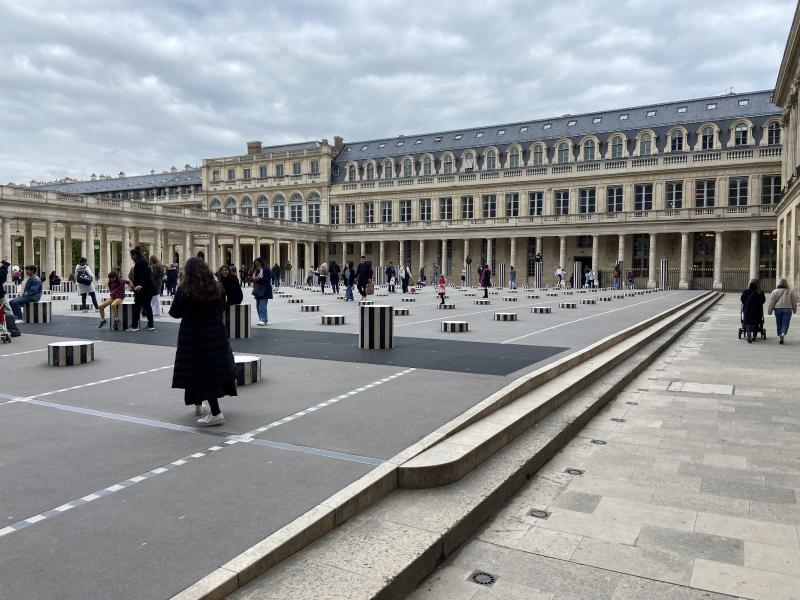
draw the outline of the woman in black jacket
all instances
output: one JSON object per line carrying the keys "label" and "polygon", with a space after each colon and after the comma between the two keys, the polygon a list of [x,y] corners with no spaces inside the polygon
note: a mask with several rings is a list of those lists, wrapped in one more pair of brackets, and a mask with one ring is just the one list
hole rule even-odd
{"label": "woman in black jacket", "polygon": [[132,326],[127,330],[134,332],[139,331],[139,324],[140,316],[143,312],[147,319],[147,327],[149,331],[154,331],[154,320],[151,302],[152,297],[156,294],[155,285],[152,272],[147,260],[144,257],[138,246],[130,250],[130,255],[134,263],[131,279],[134,287],[134,304]]}
{"label": "woman in black jacket", "polygon": [[742,306],[742,322],[745,330],[748,343],[752,343],[758,332],[760,332],[764,321],[763,309],[766,299],[758,281],[754,279],[749,284],[748,289],[744,290],[740,298]]}
{"label": "woman in black jacket", "polygon": [[[222,317],[223,303],[222,292],[205,261],[194,256],[187,261],[181,281],[172,303],[169,313],[172,317],[181,319],[173,375],[172,388],[185,389],[184,400],[187,406],[195,405],[195,414],[202,417],[196,421],[198,426],[212,426],[224,424],[225,420],[219,405],[219,399],[224,396],[237,396],[236,371],[233,353],[229,343],[227,330]],[[204,402],[208,405],[211,414],[205,414]]]}
{"label": "woman in black jacket", "polygon": [[242,304],[243,298],[243,293],[239,281],[227,265],[223,265],[220,269],[219,274],[219,280],[222,286],[224,302],[226,306]]}

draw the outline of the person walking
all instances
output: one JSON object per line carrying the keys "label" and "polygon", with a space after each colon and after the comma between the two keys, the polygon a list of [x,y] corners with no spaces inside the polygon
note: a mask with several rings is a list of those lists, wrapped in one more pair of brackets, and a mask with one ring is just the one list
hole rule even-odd
{"label": "person walking", "polygon": [[92,301],[95,310],[99,309],[96,296],[96,292],[94,286],[94,274],[89,266],[86,258],[82,257],[79,260],[74,272],[74,277],[77,284],[78,290],[81,296],[81,308],[84,312],[88,310],[86,299],[88,294]]}
{"label": "person walking", "polygon": [[444,275],[440,275],[438,279],[437,286],[437,294],[440,299],[440,306],[445,304],[446,288],[447,283]]}
{"label": "person walking", "polygon": [[202,427],[222,425],[226,422],[218,401],[224,396],[237,396],[235,363],[222,313],[223,307],[222,290],[205,262],[196,256],[187,260],[181,280],[169,311],[171,317],[181,319],[173,373],[172,388],[183,389],[185,406],[195,406],[196,424]]}
{"label": "person walking", "polygon": [[151,300],[151,308],[154,315],[161,315],[161,301],[160,296],[164,283],[166,273],[163,265],[155,255],[151,255],[149,261],[154,283],[154,295]]}
{"label": "person walking", "polygon": [[346,289],[344,301],[354,301],[353,292],[353,285],[355,284],[356,274],[351,260],[346,265],[342,275],[344,284]]}
{"label": "person walking", "polygon": [[389,293],[396,293],[396,289],[397,273],[395,269],[392,261],[391,260],[385,270],[385,275]]}
{"label": "person walking", "polygon": [[100,320],[98,328],[102,328],[107,322],[104,312],[106,308],[110,307],[113,331],[119,330],[119,305],[124,302],[126,286],[133,289],[133,284],[129,279],[121,278],[115,270],[108,273],[108,285],[110,297],[99,305],[99,312]]}
{"label": "person walking", "polygon": [[366,260],[365,256],[361,256],[359,265],[356,271],[357,288],[363,300],[367,300],[367,286],[372,278],[373,276],[373,271],[371,265]]}
{"label": "person walking", "polygon": [[785,277],[779,281],[775,290],[771,293],[768,308],[768,314],[771,315],[774,313],[779,340],[779,344],[783,345],[785,336],[787,335],[792,314],[797,313],[797,295],[795,291],[791,289]]}
{"label": "person walking", "polygon": [[[134,287],[134,307],[133,311],[132,326],[127,330],[133,332],[138,332],[140,319],[143,311],[147,321],[147,327],[148,331],[155,331],[154,324],[151,300],[155,293],[155,285],[153,281],[153,275],[147,261],[142,254],[141,249],[137,246],[130,250],[131,259],[135,262],[132,270],[134,275],[130,278]],[[201,259],[193,257],[202,264],[206,264]]]}
{"label": "person walking", "polygon": [[256,301],[256,309],[259,317],[258,326],[266,326],[268,323],[268,300],[273,299],[273,290],[272,285],[271,272],[269,268],[265,266],[265,261],[258,257],[254,262],[253,286],[252,293]]}
{"label": "person walking", "polygon": [[331,260],[328,269],[331,287],[334,294],[338,294],[340,287],[340,279],[341,269],[335,260]]}
{"label": "person walking", "polygon": [[315,268],[313,265],[309,268],[307,276],[306,281],[307,286],[311,287],[314,283]]}
{"label": "person walking", "polygon": [[281,275],[281,268],[279,264],[275,263],[271,270],[272,278],[272,287],[276,288],[276,289],[280,287]]}
{"label": "person walking", "polygon": [[491,270],[487,263],[482,269],[480,278],[481,286],[484,290],[484,299],[488,298],[488,291],[491,286]]}
{"label": "person walking", "polygon": [[516,277],[517,273],[513,265],[511,267],[510,265],[509,276],[509,289],[517,289],[516,286]]}
{"label": "person walking", "polygon": [[166,270],[166,290],[168,295],[174,296],[177,287],[179,272],[176,264],[172,262]]}
{"label": "person walking", "polygon": [[565,272],[563,268],[559,265],[555,271],[555,276],[557,279],[557,287],[561,288],[562,286],[563,288],[563,281]]}
{"label": "person walking", "polygon": [[247,269],[245,265],[243,264],[242,264],[239,269],[239,277],[240,287],[245,286],[246,284]]}
{"label": "person walking", "polygon": [[763,309],[766,299],[758,281],[759,280],[753,279],[746,290],[744,290],[740,298],[742,306],[742,323],[745,330],[748,343],[752,343],[757,336],[755,335],[762,329],[764,320]]}
{"label": "person walking", "polygon": [[400,276],[402,288],[402,293],[406,294],[409,290],[409,285],[411,277],[411,263],[409,262],[404,265],[400,267]]}
{"label": "person walking", "polygon": [[220,269],[219,274],[219,279],[223,292],[223,301],[225,306],[236,305],[241,304],[243,300],[243,293],[240,283],[235,275],[231,271],[227,265],[223,265]]}
{"label": "person walking", "polygon": [[321,288],[323,296],[325,292],[325,288],[329,271],[328,272],[328,267],[327,263],[323,262],[320,266],[318,270],[318,282]]}

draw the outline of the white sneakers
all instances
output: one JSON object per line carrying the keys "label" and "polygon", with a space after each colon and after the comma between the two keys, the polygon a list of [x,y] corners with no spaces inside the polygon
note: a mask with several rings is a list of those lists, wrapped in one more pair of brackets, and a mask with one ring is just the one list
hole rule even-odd
{"label": "white sneakers", "polygon": [[201,427],[207,427],[221,425],[225,423],[224,415],[220,412],[217,416],[209,414],[204,416],[197,420],[197,425]]}
{"label": "white sneakers", "polygon": [[255,324],[258,326],[266,326],[267,324],[267,322],[265,321],[259,321]]}
{"label": "white sneakers", "polygon": [[198,416],[202,416],[209,413],[210,411],[209,406],[208,408],[207,402],[204,401],[200,406],[195,405],[195,415]]}

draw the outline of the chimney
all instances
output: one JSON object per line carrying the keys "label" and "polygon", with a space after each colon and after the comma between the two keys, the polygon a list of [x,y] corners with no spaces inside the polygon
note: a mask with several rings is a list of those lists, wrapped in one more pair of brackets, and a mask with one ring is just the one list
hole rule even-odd
{"label": "chimney", "polygon": [[262,141],[248,141],[247,144],[247,154],[252,156],[257,155],[261,153],[262,145]]}
{"label": "chimney", "polygon": [[94,173],[92,173],[90,177],[91,182],[92,181],[96,181],[97,179],[97,175]]}
{"label": "chimney", "polygon": [[191,166],[187,163],[186,165],[185,163],[184,170],[186,171],[191,170]]}
{"label": "chimney", "polygon": [[125,173],[122,171],[120,171],[118,175],[119,178],[123,178],[125,177]]}
{"label": "chimney", "polygon": [[155,170],[153,169],[151,169],[150,174],[151,176],[155,175]]}
{"label": "chimney", "polygon": [[174,174],[175,172],[176,174],[177,170],[175,166],[173,165],[170,170],[170,172]]}
{"label": "chimney", "polygon": [[337,154],[340,151],[343,146],[343,137],[341,136],[334,136],[334,150]]}

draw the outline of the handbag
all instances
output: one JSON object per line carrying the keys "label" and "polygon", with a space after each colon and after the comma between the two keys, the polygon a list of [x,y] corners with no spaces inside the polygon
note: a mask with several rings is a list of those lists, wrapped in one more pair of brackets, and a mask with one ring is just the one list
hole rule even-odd
{"label": "handbag", "polygon": [[374,295],[374,284],[371,280],[367,283],[366,288],[366,294],[369,295]]}
{"label": "handbag", "polygon": [[76,283],[83,285],[91,285],[93,281],[92,276],[85,270],[83,270],[78,272],[76,279]]}

